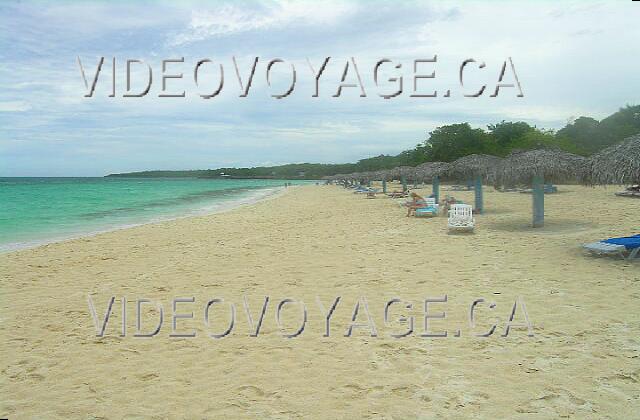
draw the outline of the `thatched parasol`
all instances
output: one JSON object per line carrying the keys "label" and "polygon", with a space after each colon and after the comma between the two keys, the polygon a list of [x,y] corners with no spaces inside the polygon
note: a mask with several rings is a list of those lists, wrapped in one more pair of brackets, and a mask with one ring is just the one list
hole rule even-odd
{"label": "thatched parasol", "polygon": [[495,179],[495,172],[502,159],[493,155],[479,154],[472,154],[460,158],[450,164],[450,167],[447,173],[451,178],[462,180],[470,180],[479,177],[485,182],[489,183],[493,183]]}
{"label": "thatched parasol", "polygon": [[391,179],[390,171],[388,170],[376,170],[378,171],[373,171],[369,174],[371,174],[371,180],[380,181],[386,181],[390,179]]}
{"label": "thatched parasol", "polygon": [[636,184],[640,183],[640,133],[628,138],[593,155],[586,163],[585,168],[583,182],[590,185],[623,184]]}
{"label": "thatched parasol", "polygon": [[392,177],[391,170],[379,170],[373,172],[374,176],[374,178],[373,179],[382,181],[382,185],[383,193],[387,194],[387,181],[391,179],[392,179]]}
{"label": "thatched parasol", "polygon": [[513,153],[503,160],[498,169],[496,181],[501,185],[507,185],[522,184],[531,185],[534,177],[540,177],[549,182],[561,183],[567,181],[578,179],[584,170],[586,159],[581,156],[558,150],[540,149],[521,152]]}
{"label": "thatched parasol", "polygon": [[414,178],[415,174],[415,169],[414,167],[406,166],[400,166],[392,169],[390,170],[392,178],[399,180],[403,177],[407,179],[407,180],[411,180]]}
{"label": "thatched parasol", "polygon": [[375,178],[375,174],[372,172],[367,171],[365,172],[360,173],[360,177],[363,181],[364,182],[369,182]]}
{"label": "thatched parasol", "polygon": [[419,165],[415,168],[416,178],[420,181],[424,182],[428,182],[432,181],[435,177],[439,177],[446,173],[449,168],[450,164],[443,162],[427,162]]}
{"label": "thatched parasol", "polygon": [[349,178],[350,177],[352,181],[359,183],[361,182],[362,178],[362,176],[360,172],[356,172],[349,174]]}
{"label": "thatched parasol", "polygon": [[407,191],[407,184],[406,186],[407,181],[411,181],[415,179],[416,172],[414,167],[406,166],[400,166],[390,170],[391,179],[400,180],[402,183],[403,191]]}
{"label": "thatched parasol", "polygon": [[523,152],[513,153],[503,160],[497,172],[497,183],[504,185],[524,184],[533,185],[533,227],[542,227],[544,223],[544,182],[562,182],[579,179],[584,172],[586,159],[580,156],[558,150],[539,149]]}
{"label": "thatched parasol", "polygon": [[443,162],[428,162],[418,165],[415,169],[415,176],[418,181],[425,182],[432,182],[432,192],[436,202],[439,202],[439,193],[440,177],[448,171],[450,164]]}
{"label": "thatched parasol", "polygon": [[491,183],[495,183],[495,172],[502,159],[495,156],[483,154],[472,154],[460,158],[450,164],[450,168],[447,172],[448,176],[454,179],[463,180],[474,180],[475,186],[475,211],[479,213],[483,213],[483,195],[482,186],[483,182]]}

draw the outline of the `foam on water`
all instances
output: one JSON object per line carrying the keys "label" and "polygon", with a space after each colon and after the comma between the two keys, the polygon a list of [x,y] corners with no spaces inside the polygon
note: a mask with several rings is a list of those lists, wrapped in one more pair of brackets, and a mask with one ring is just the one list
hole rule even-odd
{"label": "foam on water", "polygon": [[190,179],[122,179],[118,180],[99,178],[0,178],[0,252],[7,252],[114,230],[185,217],[221,212],[265,199],[284,190],[284,180],[212,180]]}

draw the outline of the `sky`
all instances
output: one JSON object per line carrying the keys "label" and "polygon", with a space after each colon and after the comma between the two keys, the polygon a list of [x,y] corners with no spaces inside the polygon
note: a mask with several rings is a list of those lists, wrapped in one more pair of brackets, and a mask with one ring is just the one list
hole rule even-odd
{"label": "sky", "polygon": [[[161,169],[171,170],[274,165],[299,162],[342,163],[382,154],[396,154],[426,140],[430,131],[443,124],[466,122],[477,128],[503,120],[526,121],[544,129],[559,129],[572,119],[583,115],[601,119],[627,104],[640,104],[640,2],[624,1],[544,1],[384,2],[380,1],[86,2],[3,1],[0,5],[0,176],[101,176],[109,173]],[[183,62],[167,64],[166,74],[182,73],[182,79],[167,79],[167,93],[185,92],[185,97],[158,97],[162,90],[162,60],[183,58]],[[143,60],[131,65],[132,93],[144,91],[149,64],[152,74],[151,88],[145,97],[126,97],[126,61]],[[88,97],[78,60],[80,58],[90,86],[101,56],[106,58],[92,97]],[[521,87],[504,87],[492,98],[504,62],[508,62],[502,83]],[[258,60],[248,95],[241,97],[249,75],[256,56]],[[437,97],[412,97],[415,75],[431,75],[435,77],[417,79],[415,94],[437,93]],[[116,96],[111,98],[112,58],[116,59]],[[327,56],[331,57],[319,79],[317,96],[314,76]],[[200,97],[218,89],[221,64],[224,82],[218,95],[208,99]],[[272,96],[289,91],[294,66],[296,82],[289,96],[279,99]],[[467,59],[477,60],[464,67],[464,87],[459,82],[460,65]],[[375,64],[382,59],[391,60],[380,66],[377,85],[374,79]],[[400,77],[403,85],[402,93],[386,100],[383,96],[397,91]],[[193,78],[197,62],[211,59],[199,68],[199,84]],[[465,97],[484,85],[488,86],[480,97]],[[335,97],[348,61],[344,84],[339,97]],[[273,63],[267,84],[267,64],[276,58],[284,61]]]}

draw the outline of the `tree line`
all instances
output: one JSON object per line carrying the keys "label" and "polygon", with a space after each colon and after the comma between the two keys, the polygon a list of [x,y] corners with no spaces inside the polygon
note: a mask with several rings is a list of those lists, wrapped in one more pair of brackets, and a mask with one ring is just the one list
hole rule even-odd
{"label": "tree line", "polygon": [[488,125],[486,129],[474,128],[468,123],[462,123],[443,125],[428,133],[427,138],[412,149],[404,151],[396,155],[383,155],[362,159],[355,163],[339,164],[322,164],[304,163],[265,167],[239,168],[221,168],[209,170],[185,171],[151,171],[108,175],[128,177],[195,177],[218,178],[224,177],[243,178],[308,179],[318,179],[324,176],[337,174],[388,169],[399,166],[415,166],[425,162],[433,161],[449,162],[470,154],[489,154],[503,157],[514,151],[542,148],[554,148],[585,156],[587,156],[640,132],[640,105],[633,106],[627,105],[611,115],[599,121],[593,118],[583,116],[570,121],[561,129],[557,131],[542,129],[522,121],[503,121]]}

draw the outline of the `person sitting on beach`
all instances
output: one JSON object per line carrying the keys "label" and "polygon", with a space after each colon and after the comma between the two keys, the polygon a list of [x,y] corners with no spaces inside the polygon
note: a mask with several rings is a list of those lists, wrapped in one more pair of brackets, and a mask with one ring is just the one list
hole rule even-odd
{"label": "person sitting on beach", "polygon": [[426,203],[425,199],[416,193],[412,192],[410,195],[412,199],[412,201],[408,202],[407,205],[408,209],[407,213],[407,217],[411,216],[412,211],[413,213],[418,208],[425,207]]}
{"label": "person sitting on beach", "polygon": [[452,205],[457,203],[457,200],[453,197],[448,195],[442,200],[441,207],[444,214],[448,214],[448,212],[451,206]]}

